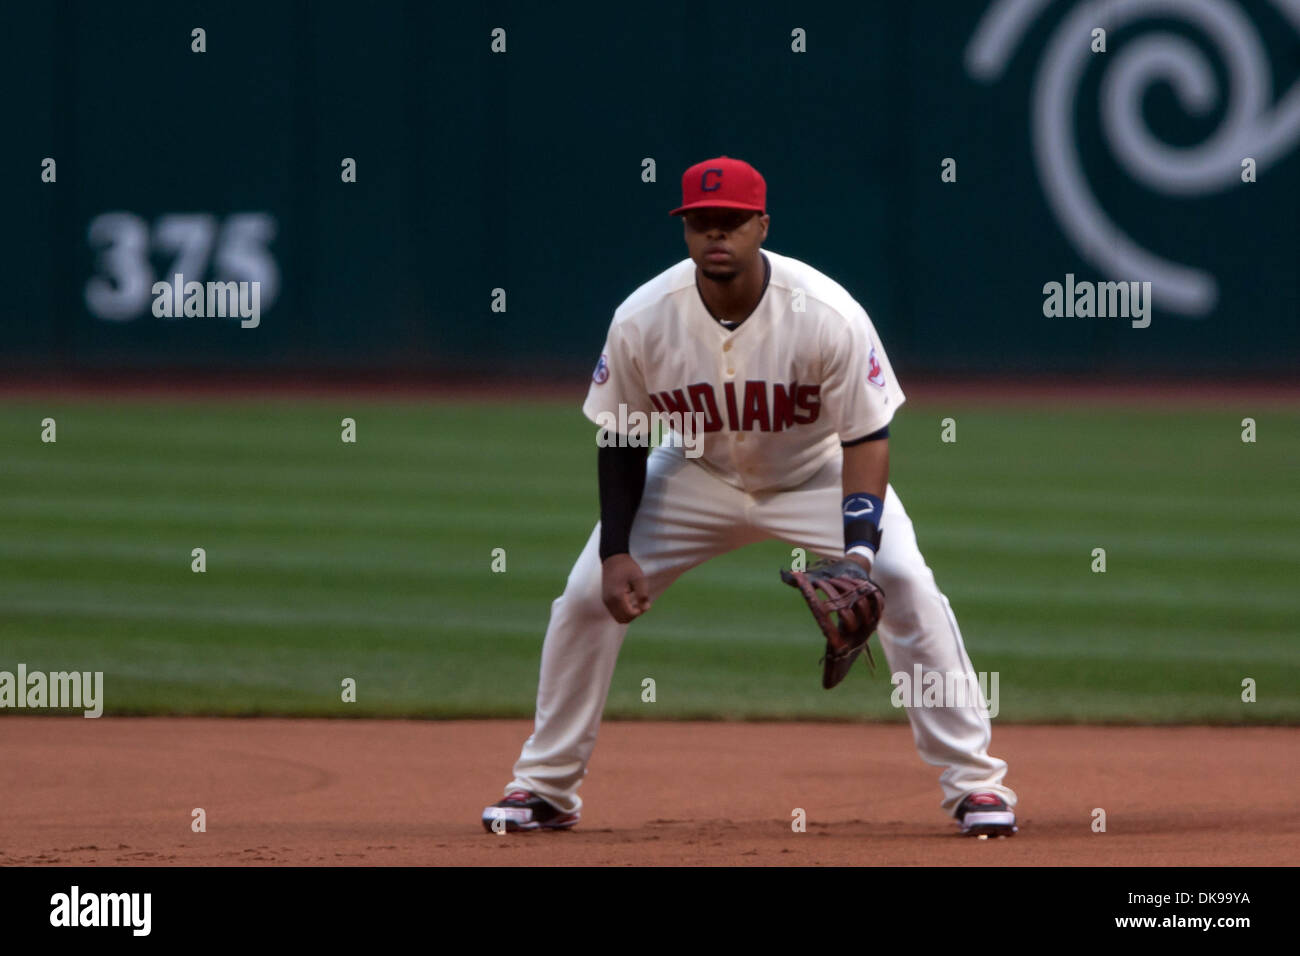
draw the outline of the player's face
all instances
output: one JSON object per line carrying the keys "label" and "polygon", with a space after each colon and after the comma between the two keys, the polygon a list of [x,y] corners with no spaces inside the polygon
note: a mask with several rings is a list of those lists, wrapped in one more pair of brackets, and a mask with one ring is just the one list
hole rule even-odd
{"label": "player's face", "polygon": [[768,230],[769,216],[751,211],[718,207],[692,210],[683,214],[684,234],[690,256],[702,274],[715,281],[728,282],[755,263]]}

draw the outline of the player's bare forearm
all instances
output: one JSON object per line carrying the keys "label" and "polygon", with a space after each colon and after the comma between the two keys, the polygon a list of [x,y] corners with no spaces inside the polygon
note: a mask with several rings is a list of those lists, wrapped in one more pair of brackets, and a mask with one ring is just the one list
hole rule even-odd
{"label": "player's bare forearm", "polygon": [[859,493],[867,493],[883,500],[888,482],[889,472],[889,438],[882,438],[853,445],[843,449],[842,484],[844,497]]}
{"label": "player's bare forearm", "polygon": [[843,449],[842,486],[846,512],[846,551],[848,556],[869,571],[874,563],[874,554],[879,542],[879,537],[868,546],[869,554],[861,548],[851,548],[854,542],[848,539],[861,540],[871,528],[850,520],[850,513],[861,515],[868,511],[871,524],[878,528],[889,476],[889,444],[887,436],[847,446]]}

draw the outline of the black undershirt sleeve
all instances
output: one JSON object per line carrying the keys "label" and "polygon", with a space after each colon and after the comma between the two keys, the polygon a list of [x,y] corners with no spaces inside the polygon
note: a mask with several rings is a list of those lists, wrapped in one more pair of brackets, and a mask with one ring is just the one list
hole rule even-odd
{"label": "black undershirt sleeve", "polygon": [[611,556],[629,551],[630,530],[644,491],[648,449],[641,447],[614,447],[598,447],[598,481],[601,528],[599,555],[602,561]]}
{"label": "black undershirt sleeve", "polygon": [[887,425],[880,429],[863,437],[849,441],[841,443],[842,447],[850,447],[865,443],[869,441],[884,439],[889,437],[889,426]]}

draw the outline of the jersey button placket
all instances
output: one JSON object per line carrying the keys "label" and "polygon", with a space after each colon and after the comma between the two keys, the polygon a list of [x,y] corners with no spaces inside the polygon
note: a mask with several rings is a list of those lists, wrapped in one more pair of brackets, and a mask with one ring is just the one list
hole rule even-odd
{"label": "jersey button placket", "polygon": [[[729,339],[722,343],[720,358],[720,369],[728,380],[733,379],[736,373],[733,363],[734,359],[729,355],[733,348],[733,342]],[[732,445],[732,465],[741,481],[742,487],[745,485],[744,468],[741,462],[737,460],[736,451],[736,445],[743,442],[743,434],[728,430],[727,434]]]}
{"label": "jersey button placket", "polygon": [[[735,358],[728,354],[733,350],[733,341],[729,338],[722,345],[721,363],[726,379],[733,379],[737,373],[733,363]],[[743,476],[745,470],[741,461],[737,460],[737,456],[733,453],[732,462],[743,485],[747,484]],[[744,442],[744,433],[731,432],[731,438],[734,450],[735,445]]]}

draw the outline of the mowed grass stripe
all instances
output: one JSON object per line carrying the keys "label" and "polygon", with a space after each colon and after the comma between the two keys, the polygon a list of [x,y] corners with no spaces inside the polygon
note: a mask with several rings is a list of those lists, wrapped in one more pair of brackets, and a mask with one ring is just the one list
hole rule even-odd
{"label": "mowed grass stripe", "polygon": [[[0,496],[0,506],[14,530],[49,530],[54,533],[81,532],[93,527],[139,534],[147,530],[224,528],[282,534],[426,535],[445,544],[459,544],[458,536],[474,537],[488,527],[522,539],[585,527],[588,532],[598,517],[593,503],[578,495],[555,502],[555,507],[541,512],[483,504],[441,510],[425,506],[396,504],[386,507],[360,502],[356,495],[340,495],[335,501],[254,503],[217,497],[174,500],[141,498],[137,500],[59,495]],[[932,519],[917,532],[923,549],[968,550],[980,553],[1079,556],[1088,565],[1093,547],[1105,546],[1109,561],[1130,557],[1219,561],[1225,575],[1238,571],[1228,559],[1240,559],[1248,573],[1266,573],[1278,563],[1300,565],[1300,529],[1289,535],[1285,522],[1273,522],[1274,535],[1262,539],[1261,530],[1223,522],[1178,522],[1166,529],[1150,519],[1083,528],[984,526],[966,517],[961,525]]]}
{"label": "mowed grass stripe", "polygon": [[357,504],[351,496],[340,494],[331,508],[326,501],[307,505],[270,502],[248,502],[220,497],[179,500],[126,500],[106,496],[80,497],[74,495],[24,496],[0,496],[0,506],[10,515],[53,521],[107,523],[129,519],[133,526],[174,526],[186,519],[198,525],[238,521],[242,527],[273,527],[288,530],[312,527],[306,522],[319,521],[333,529],[418,528],[428,531],[481,528],[485,520],[530,529],[548,530],[558,524],[554,516],[545,512],[509,513],[507,508],[483,506],[468,514],[461,510],[449,513],[409,503],[383,507]]}
{"label": "mowed grass stripe", "polygon": [[[414,557],[406,563],[355,563],[343,557],[328,561],[307,556],[294,561],[272,552],[259,557],[255,552],[225,554],[214,545],[207,556],[209,571],[202,576],[189,573],[190,553],[178,547],[171,561],[126,562],[84,555],[77,561],[78,574],[70,579],[63,555],[27,556],[25,560],[0,559],[6,580],[23,585],[18,593],[0,583],[0,599],[29,592],[35,583],[45,584],[61,597],[68,596],[77,582],[94,581],[91,592],[116,591],[136,585],[138,591],[158,590],[158,580],[169,581],[163,587],[219,599],[239,600],[241,595],[264,590],[312,600],[321,595],[340,592],[396,597],[404,590],[424,590],[453,597],[457,588],[480,588],[479,579],[490,571],[491,553],[485,550],[472,561],[437,568]],[[1077,575],[1028,585],[988,578],[973,587],[961,581],[943,585],[952,600],[971,599],[988,608],[1033,606],[1064,613],[1088,612],[1093,620],[1104,624],[1120,608],[1178,613],[1182,616],[1198,614],[1222,615],[1218,620],[1300,612],[1300,592],[1285,589],[1280,578],[1278,591],[1244,590],[1212,585],[1197,587],[1180,580],[1159,580],[1150,576],[1127,581],[1097,574],[1083,580]],[[548,584],[559,590],[552,567],[534,563],[530,568],[516,555],[514,572],[497,580],[497,595],[525,583]],[[748,589],[742,584],[733,584],[735,595],[743,598]]]}
{"label": "mowed grass stripe", "polygon": [[[134,595],[115,600],[67,593],[44,597],[1,595],[8,620],[0,629],[14,637],[33,630],[59,630],[75,618],[80,623],[72,631],[86,632],[85,620],[154,621],[248,624],[282,628],[288,633],[308,633],[317,628],[365,633],[378,629],[407,631],[433,639],[462,633],[522,635],[539,642],[546,622],[533,601],[503,598],[497,606],[503,612],[517,612],[517,616],[500,623],[466,612],[450,614],[433,605],[389,595],[383,612],[348,602],[265,604],[246,596],[242,602],[185,600],[168,603],[146,595]],[[1033,653],[1045,658],[1064,658],[1101,651],[1120,656],[1149,654],[1158,649],[1171,659],[1204,651],[1217,660],[1246,652],[1210,628],[1198,633],[1182,629],[1162,637],[1134,627],[1119,633],[1142,635],[1142,640],[1095,634],[1090,627],[1063,625],[1048,643],[1028,629],[1009,625],[993,629],[968,645],[984,650],[1023,649],[1022,642],[1009,640],[1014,633],[1036,638]],[[664,616],[639,628],[637,638],[671,646],[722,643],[783,645],[811,641],[798,614],[774,609],[778,615],[769,628],[761,629],[714,619],[705,624]],[[1242,632],[1261,643],[1250,648],[1251,655],[1282,661],[1300,661],[1300,654],[1279,629],[1268,642],[1243,627]],[[21,614],[31,619],[19,627],[16,622]]]}

